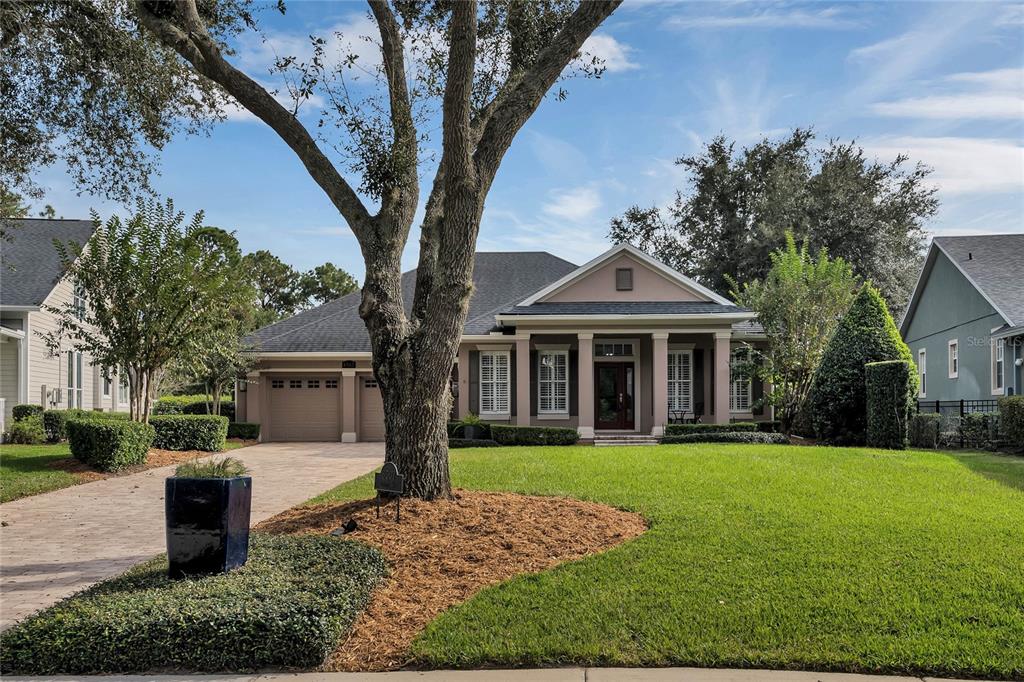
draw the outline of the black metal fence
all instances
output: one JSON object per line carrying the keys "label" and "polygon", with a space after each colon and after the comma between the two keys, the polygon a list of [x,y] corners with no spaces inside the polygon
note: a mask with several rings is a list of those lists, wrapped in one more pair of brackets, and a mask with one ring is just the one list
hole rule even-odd
{"label": "black metal fence", "polygon": [[998,399],[989,399],[967,400],[961,399],[948,401],[932,400],[934,401],[918,400],[918,413],[932,412],[950,417],[954,416],[961,417],[966,414],[980,412],[998,412]]}

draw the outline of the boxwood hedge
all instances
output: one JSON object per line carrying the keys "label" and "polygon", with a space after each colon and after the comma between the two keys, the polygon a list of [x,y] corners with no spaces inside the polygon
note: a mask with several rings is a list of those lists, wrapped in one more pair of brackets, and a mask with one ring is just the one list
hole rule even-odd
{"label": "boxwood hedge", "polygon": [[133,421],[87,418],[73,418],[66,421],[65,426],[68,436],[71,454],[77,459],[101,471],[115,471],[140,464],[145,462],[147,453],[153,442],[154,430],[152,426]]}
{"label": "boxwood hedge", "polygon": [[154,427],[156,435],[153,447],[169,450],[197,450],[215,452],[224,450],[228,429],[228,421],[226,417],[210,415],[159,415],[150,418],[150,424]]}
{"label": "boxwood hedge", "polygon": [[41,416],[44,410],[42,406],[31,404],[18,404],[13,406],[12,411],[12,417],[13,421],[20,421],[32,416]]}
{"label": "boxwood hedge", "polygon": [[130,414],[122,412],[106,412],[76,409],[56,409],[43,411],[43,424],[48,442],[60,442],[68,439],[66,424],[69,419],[93,419],[116,420],[130,420]]}
{"label": "boxwood hedge", "polygon": [[867,421],[866,444],[872,447],[892,449],[906,449],[910,416],[915,409],[917,386],[915,364],[905,360],[893,360],[869,363],[865,367]]}
{"label": "boxwood hedge", "polygon": [[668,424],[665,428],[665,435],[670,436],[698,433],[745,432],[759,431],[758,423],[754,422],[737,422],[728,424],[706,423],[684,424]]}
{"label": "boxwood hedge", "polygon": [[487,439],[475,439],[453,438],[448,438],[448,447],[451,449],[478,447],[498,447],[499,443],[493,440]]}
{"label": "boxwood hedge", "polygon": [[720,432],[700,432],[666,436],[659,443],[663,445],[693,443],[743,443],[766,444],[788,444],[789,440],[784,434],[768,432],[753,431]]}
{"label": "boxwood hedge", "polygon": [[490,429],[491,438],[500,445],[509,446],[532,445],[575,445],[579,438],[578,432],[575,428],[532,426],[518,426],[491,424]]}
{"label": "boxwood hedge", "polygon": [[908,435],[909,442],[912,447],[934,449],[938,446],[942,421],[942,415],[937,413],[920,413],[910,416]]}
{"label": "boxwood hedge", "polygon": [[260,430],[260,424],[248,422],[229,422],[227,434],[227,438],[237,438],[247,440],[255,440],[259,438]]}
{"label": "boxwood hedge", "polygon": [[171,670],[208,672],[317,667],[329,655],[367,602],[371,591],[387,573],[386,562],[378,550],[360,543],[323,536],[276,536],[253,532],[247,565],[224,575],[173,581],[167,577],[167,558],[160,557],[132,569],[119,577],[100,583],[17,624],[0,636],[0,672],[6,675],[38,675],[112,673],[142,673]]}
{"label": "boxwood hedge", "polygon": [[998,398],[1000,428],[1010,447],[1016,449],[1024,449],[1024,395],[1018,395]]}

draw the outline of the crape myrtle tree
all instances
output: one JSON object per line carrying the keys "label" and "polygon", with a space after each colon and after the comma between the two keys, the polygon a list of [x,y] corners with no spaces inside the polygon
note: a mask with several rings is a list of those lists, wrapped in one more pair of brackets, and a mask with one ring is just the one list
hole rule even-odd
{"label": "crape myrtle tree", "polygon": [[138,201],[135,213],[123,221],[115,215],[103,223],[94,211],[95,232],[87,245],[55,242],[65,274],[85,293],[85,302],[77,298],[45,308],[57,317],[57,326],[42,337],[52,353],[68,348],[89,354],[100,367],[119,370],[128,376],[131,418],[147,423],[151,401],[167,368],[182,358],[199,357],[218,349],[223,323],[233,309],[251,304],[251,294],[233,275],[230,260],[216,242],[203,237],[209,233],[199,212],[186,224],[184,212],[176,211],[172,202]]}
{"label": "crape myrtle tree", "polygon": [[[366,272],[359,311],[370,335],[374,371],[383,397],[386,417],[386,455],[406,476],[408,494],[427,499],[450,496],[446,426],[451,401],[448,384],[472,288],[474,253],[484,202],[502,160],[518,132],[564,74],[599,75],[601,62],[580,52],[584,42],[622,0],[507,2],[369,1],[380,66],[365,65],[372,87],[352,87],[350,66],[359,64],[357,54],[332,54],[335,43],[313,35],[310,55],[278,54],[272,70],[286,85],[275,93],[233,62],[232,48],[239,34],[257,29],[256,16],[247,0],[47,0],[4,3],[0,24],[5,68],[0,76],[5,95],[0,103],[5,141],[0,148],[0,180],[29,185],[32,167],[61,158],[84,187],[105,188],[146,180],[154,166],[148,147],[160,147],[176,132],[202,130],[225,111],[225,104],[240,106],[271,128],[296,156],[342,217],[360,244]],[[420,175],[433,174],[425,196],[415,293],[407,311],[402,295],[400,262],[420,201]],[[298,113],[301,105],[315,100],[326,103],[308,127]],[[431,132],[440,130],[440,144],[433,158],[428,152]],[[354,187],[343,171],[362,179]]]}

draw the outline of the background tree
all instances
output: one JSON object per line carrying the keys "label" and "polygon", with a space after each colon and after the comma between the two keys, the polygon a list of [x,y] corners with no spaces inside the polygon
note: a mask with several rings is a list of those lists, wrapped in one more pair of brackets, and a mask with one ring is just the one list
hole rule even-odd
{"label": "background tree", "polygon": [[327,262],[304,273],[301,278],[300,286],[301,296],[307,305],[322,304],[326,303],[358,290],[358,283],[349,273],[330,262]]}
{"label": "background tree", "polygon": [[222,341],[221,330],[244,292],[222,250],[211,247],[199,212],[183,227],[184,213],[175,211],[172,202],[138,201],[135,213],[125,222],[115,215],[103,223],[94,211],[95,233],[87,246],[73,243],[57,245],[65,272],[87,293],[87,305],[81,309],[72,300],[58,306],[45,307],[59,318],[57,328],[43,337],[53,352],[67,347],[89,354],[99,366],[127,373],[132,417],[139,421],[148,422],[150,401],[166,368],[177,359],[201,355]]}
{"label": "background tree", "polygon": [[0,185],[0,219],[9,219],[24,218],[28,216],[31,207],[25,202],[23,197],[19,194],[8,190]]}
{"label": "background tree", "polygon": [[[579,53],[584,42],[621,0],[509,2],[369,2],[381,59],[379,67],[363,66],[372,82],[356,91],[345,84],[356,55],[327,53],[333,43],[313,35],[311,58],[279,54],[273,70],[288,77],[284,102],[231,62],[231,38],[257,25],[246,0],[110,0],[101,4],[79,0],[8,2],[2,14],[3,92],[0,124],[12,133],[1,149],[0,180],[30,184],[33,167],[62,158],[83,188],[97,188],[107,193],[146,182],[153,168],[148,149],[159,149],[176,131],[201,129],[221,115],[228,97],[270,127],[295,154],[359,241],[366,274],[359,311],[369,333],[375,374],[385,406],[386,458],[405,474],[408,494],[428,499],[450,496],[446,425],[451,399],[448,384],[471,294],[475,246],[485,200],[503,158],[515,137],[571,63],[571,72],[598,75],[600,62]],[[420,177],[432,176],[422,224],[414,298],[407,310],[401,287],[401,257],[420,203]],[[308,128],[296,113],[315,96],[327,103]],[[428,145],[432,130],[441,132],[436,158]],[[346,169],[360,177],[358,186],[351,185],[342,172]]]}
{"label": "background tree", "polygon": [[[902,339],[893,319],[878,291],[868,282],[861,287],[849,309],[843,316],[830,339],[820,362],[813,381],[809,401],[816,435],[826,442],[839,445],[863,445],[866,440],[867,422],[866,363],[898,360],[913,363],[912,353]],[[915,395],[917,378],[915,373],[913,381]]]}
{"label": "background tree", "polygon": [[785,233],[791,230],[799,242],[806,243],[813,253],[825,248],[831,256],[844,259],[859,276],[876,284],[892,310],[902,311],[920,267],[925,237],[924,224],[937,212],[936,188],[927,184],[928,169],[919,164],[911,166],[905,155],[888,162],[869,160],[859,145],[831,140],[823,148],[815,149],[813,131],[798,128],[787,138],[777,141],[766,139],[737,153],[734,143],[719,135],[698,154],[675,161],[688,171],[689,182],[667,209],[632,207],[611,222],[610,238],[617,243],[628,242],[691,274],[703,284],[717,290],[726,290],[730,280],[747,282],[763,278],[771,266],[770,253],[785,246]]}
{"label": "background tree", "polygon": [[266,250],[246,254],[242,259],[239,275],[248,279],[255,288],[258,310],[253,329],[275,322],[296,312],[303,300],[302,289],[302,277],[293,267],[281,261],[278,257]]}
{"label": "background tree", "polygon": [[764,396],[767,402],[776,406],[783,431],[789,434],[797,423],[810,423],[803,417],[814,376],[825,348],[839,320],[849,307],[857,288],[857,279],[844,259],[830,259],[824,248],[813,258],[806,244],[798,248],[792,233],[786,233],[786,247],[770,254],[771,267],[764,279],[732,286],[732,295],[736,302],[757,312],[759,322],[764,328],[767,342],[764,348],[752,348],[753,367],[763,381],[772,383],[772,390]]}

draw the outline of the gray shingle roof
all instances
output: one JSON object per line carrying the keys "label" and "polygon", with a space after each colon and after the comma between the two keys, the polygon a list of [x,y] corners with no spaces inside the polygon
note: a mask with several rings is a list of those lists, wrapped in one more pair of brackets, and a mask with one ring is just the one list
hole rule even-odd
{"label": "gray shingle roof", "polygon": [[749,312],[746,308],[709,302],[682,301],[678,302],[596,302],[536,303],[526,306],[511,306],[502,313],[508,315],[686,315],[734,313]]}
{"label": "gray shingle roof", "polygon": [[[474,287],[464,334],[486,334],[495,327],[494,315],[576,269],[576,265],[545,252],[477,252],[473,279]],[[254,332],[248,339],[263,352],[370,352],[369,336],[357,311],[362,295],[358,292],[306,311]],[[403,274],[402,287],[407,309],[411,306],[415,283],[415,269]]]}
{"label": "gray shingle roof", "polygon": [[975,283],[1003,314],[1009,317],[1009,322],[1014,325],[1024,325],[1024,234],[1007,234],[1003,235],[980,235],[974,236],[936,237],[934,241]]}
{"label": "gray shingle roof", "polygon": [[0,305],[19,306],[39,306],[54,288],[63,273],[58,253],[53,243],[54,239],[64,242],[72,241],[81,245],[86,243],[94,232],[94,223],[90,220],[13,219],[4,221],[4,231],[9,233],[11,241],[0,242]]}

